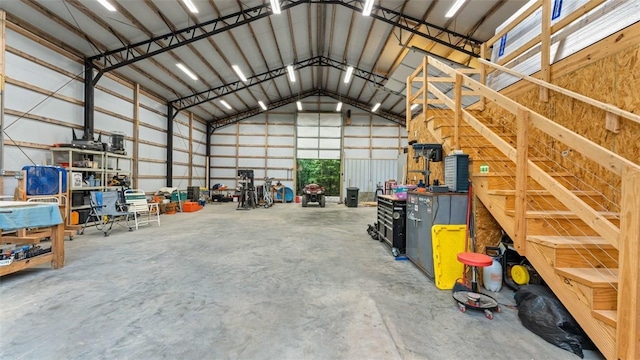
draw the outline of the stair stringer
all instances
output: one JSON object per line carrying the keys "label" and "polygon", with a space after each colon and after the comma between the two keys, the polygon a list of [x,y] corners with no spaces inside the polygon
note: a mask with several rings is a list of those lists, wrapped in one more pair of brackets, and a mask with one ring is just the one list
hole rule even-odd
{"label": "stair stringer", "polygon": [[[572,289],[572,282],[556,274],[553,261],[549,261],[549,256],[544,254],[540,246],[528,241],[526,257],[549,286],[558,298],[577,321],[606,358],[611,359],[616,357],[616,327],[593,316],[590,307],[581,298],[580,289]],[[474,193],[510,237],[515,238],[515,219],[507,214],[505,210],[505,204],[500,201],[496,201],[497,198],[490,195],[488,186],[481,186],[482,180],[474,179],[472,172],[470,177]],[[426,128],[437,141],[442,144],[447,154],[453,148],[450,137],[443,139],[433,124],[433,120],[430,120]],[[477,116],[479,120],[486,118],[486,114],[482,113],[483,116]],[[453,122],[453,113],[451,113],[451,122]],[[502,190],[511,190],[506,188]]]}

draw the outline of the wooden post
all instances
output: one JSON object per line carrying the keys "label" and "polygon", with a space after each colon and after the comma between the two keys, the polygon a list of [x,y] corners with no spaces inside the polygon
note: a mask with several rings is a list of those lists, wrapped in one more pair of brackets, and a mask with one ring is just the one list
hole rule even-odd
{"label": "wooden post", "polygon": [[191,186],[193,185],[193,114],[191,111],[189,114],[189,144],[188,149],[189,153],[188,158],[188,167],[189,165],[188,174],[188,185]]}
{"label": "wooden post", "polygon": [[264,168],[265,178],[268,177],[267,171],[268,167],[268,160],[269,156],[268,153],[269,147],[268,149],[269,138],[268,133],[269,125],[268,127],[269,113],[265,111],[265,136],[264,143],[265,141],[264,150],[265,157],[264,162]]}
{"label": "wooden post", "polygon": [[[480,82],[484,85],[486,86],[487,70],[487,65],[481,62],[480,67]],[[481,59],[486,60],[487,44],[488,43],[483,43],[481,46]],[[486,99],[483,95],[480,98],[480,110],[484,110],[486,105]]]}
{"label": "wooden post", "polygon": [[64,250],[64,231],[65,225],[63,219],[63,223],[57,225],[51,226],[51,243],[53,258],[51,265],[53,269],[57,269],[64,266],[64,259],[65,255]]}
{"label": "wooden post", "polygon": [[[1,10],[0,11],[0,171],[4,171],[4,136],[2,131],[4,128],[4,105],[5,93],[4,95],[5,87],[5,58],[6,36],[6,12]],[[0,174],[0,195],[4,193],[4,174]]]}
{"label": "wooden post", "polygon": [[134,97],[133,126],[133,162],[132,166],[133,186],[135,189],[139,188],[139,160],[138,162],[139,154],[139,132],[140,122],[139,115],[140,103],[139,99],[140,91],[140,86],[137,82],[134,86]]}
{"label": "wooden post", "polygon": [[462,75],[457,73],[455,77],[455,84],[454,99],[455,107],[454,112],[455,116],[454,123],[454,148],[458,150],[461,148],[460,143],[459,132],[459,128],[461,123],[462,113]]}
{"label": "wooden post", "polygon": [[[407,77],[406,84],[406,114],[405,123],[407,132],[409,133],[409,127],[412,117],[411,105],[412,105],[410,100],[412,96],[412,77],[411,75]],[[410,134],[409,134],[409,138],[410,138]]]}
{"label": "wooden post", "polygon": [[425,122],[427,118],[428,102],[428,56],[425,56],[423,60],[423,81],[422,86],[423,90],[422,99],[423,97],[422,105],[423,119]]}
{"label": "wooden post", "polygon": [[530,116],[530,111],[525,108],[519,108],[517,115],[517,141],[516,168],[515,213],[515,220],[514,229],[515,235],[514,244],[516,249],[520,255],[526,256],[526,220],[527,202],[526,198],[527,194],[528,168],[528,143]]}
{"label": "wooden post", "polygon": [[[542,80],[546,82],[550,82],[551,76],[551,68],[550,64],[551,58],[550,54],[551,46],[551,0],[543,0],[542,8],[541,35],[541,72]],[[539,87],[539,99],[544,102],[549,102],[549,90],[545,87]]]}
{"label": "wooden post", "polygon": [[617,359],[640,359],[640,225],[640,196],[640,170],[626,166],[623,170],[622,177],[620,224],[619,259],[619,268],[617,314]]}
{"label": "wooden post", "polygon": [[239,186],[237,174],[239,169],[239,147],[240,149],[239,142],[239,137],[240,131],[239,127],[241,122],[237,122],[236,125],[236,130],[235,159],[235,175],[234,173],[235,179],[235,187],[238,188]]}

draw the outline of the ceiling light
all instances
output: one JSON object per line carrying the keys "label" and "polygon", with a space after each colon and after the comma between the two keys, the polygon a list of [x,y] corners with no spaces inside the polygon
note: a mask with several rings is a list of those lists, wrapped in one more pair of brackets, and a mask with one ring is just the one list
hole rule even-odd
{"label": "ceiling light", "polygon": [[196,81],[198,80],[198,77],[190,70],[182,64],[181,63],[177,63],[176,66],[191,78]]}
{"label": "ceiling light", "polygon": [[445,17],[448,18],[453,17],[458,11],[466,1],[467,0],[457,0],[454,4],[449,10],[446,14]]}
{"label": "ceiling light", "polygon": [[267,110],[267,106],[265,105],[263,101],[258,101],[259,104],[262,109],[266,111]]}
{"label": "ceiling light", "polygon": [[184,3],[187,7],[191,13],[198,13],[198,9],[195,6],[191,0],[183,0]]}
{"label": "ceiling light", "polygon": [[233,108],[224,100],[220,100],[220,103],[228,109],[230,110]]}
{"label": "ceiling light", "polygon": [[340,102],[337,104],[336,111],[336,112],[340,112],[342,107],[342,104],[344,103]]}
{"label": "ceiling light", "polygon": [[414,110],[420,105],[418,104],[414,104],[412,105],[411,105],[410,109],[413,110]]}
{"label": "ceiling light", "polygon": [[294,69],[292,65],[288,65],[287,68],[289,79],[291,82],[295,82],[296,81],[295,76]]}
{"label": "ceiling light", "polygon": [[281,13],[280,2],[279,0],[270,0],[271,8],[273,13],[275,14],[279,14]]}
{"label": "ceiling light", "polygon": [[97,0],[98,2],[108,10],[114,12],[116,11],[116,8],[106,0]]}
{"label": "ceiling light", "polygon": [[363,16],[369,16],[371,13],[373,6],[373,4],[374,0],[366,0],[366,2],[363,8]]}
{"label": "ceiling light", "polygon": [[351,66],[350,65],[347,69],[345,76],[344,81],[345,84],[349,83],[350,80],[353,72],[353,67]]}
{"label": "ceiling light", "polygon": [[371,112],[376,112],[381,105],[381,103],[376,103],[371,110]]}
{"label": "ceiling light", "polygon": [[302,103],[299,101],[296,102],[296,103],[298,111],[302,111]]}
{"label": "ceiling light", "polygon": [[235,65],[232,65],[232,67],[233,69],[243,82],[247,82],[248,81],[246,77],[242,72],[239,66]]}

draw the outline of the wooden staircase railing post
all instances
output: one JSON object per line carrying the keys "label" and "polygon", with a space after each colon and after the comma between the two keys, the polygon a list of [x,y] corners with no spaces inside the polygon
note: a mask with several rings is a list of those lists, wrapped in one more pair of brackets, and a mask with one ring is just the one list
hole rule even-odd
{"label": "wooden staircase railing post", "polygon": [[[541,37],[541,78],[546,82],[550,82],[551,75],[550,77],[551,68],[550,64],[551,58],[550,54],[551,52],[551,0],[543,0],[542,5]],[[539,99],[544,102],[549,102],[549,89],[540,85],[539,90]]]}
{"label": "wooden staircase railing post", "polygon": [[515,218],[514,229],[515,235],[514,244],[516,249],[520,255],[526,256],[526,221],[527,199],[528,163],[528,142],[530,123],[530,111],[525,108],[519,108],[517,114],[517,137],[516,160],[515,207]]}
{"label": "wooden staircase railing post", "polygon": [[[480,66],[480,81],[482,85],[486,86],[487,72],[487,66],[485,63],[481,63]],[[487,47],[487,43],[483,43],[481,46],[481,51],[480,55],[481,59],[486,60]],[[483,95],[480,98],[480,110],[485,110],[486,103],[486,99]]]}
{"label": "wooden staircase railing post", "polygon": [[423,59],[423,65],[422,63],[423,71],[423,97],[422,106],[423,118],[426,123],[427,118],[428,102],[428,58],[426,55]]}
{"label": "wooden staircase railing post", "polygon": [[[411,75],[407,77],[406,84],[406,115],[405,122],[407,133],[409,130],[409,125],[412,118],[411,103],[412,91],[412,87],[413,75]],[[409,140],[413,139],[411,134],[408,134]]]}
{"label": "wooden staircase railing post", "polygon": [[462,115],[462,74],[456,74],[455,79],[455,89],[454,93],[455,111],[454,140],[454,148],[458,150],[460,149],[459,129],[461,121]]}
{"label": "wooden staircase railing post", "polygon": [[620,223],[619,260],[618,298],[617,305],[617,342],[616,347],[618,359],[640,359],[640,209],[640,170],[628,166],[623,169],[622,176]]}

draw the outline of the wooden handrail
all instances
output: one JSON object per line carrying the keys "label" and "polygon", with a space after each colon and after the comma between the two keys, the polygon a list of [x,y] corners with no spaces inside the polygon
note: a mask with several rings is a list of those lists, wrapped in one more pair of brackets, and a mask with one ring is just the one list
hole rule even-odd
{"label": "wooden handrail", "polygon": [[496,42],[503,36],[528,17],[541,7],[543,0],[538,0],[533,4],[525,11],[499,32],[486,42],[488,48]]}
{"label": "wooden handrail", "polygon": [[[584,155],[618,175],[622,175],[623,170],[629,167],[640,171],[640,166],[577,134],[567,129],[547,118],[519,104],[503,95],[460,73],[454,69],[433,58],[429,58],[430,64],[452,77],[462,76],[463,85],[477,91],[489,100],[516,115],[521,115],[523,110],[529,114],[529,121],[531,125],[573,148],[578,148]],[[529,175],[559,199],[582,220],[589,225],[599,234],[615,247],[619,246],[620,229],[565,187],[559,184],[548,174],[532,162],[527,160]],[[484,136],[513,161],[517,162],[517,151],[510,145],[491,132],[468,112],[463,110],[463,119]],[[427,89],[443,101],[450,109],[455,110],[456,103],[436,88],[434,84],[429,83]]]}
{"label": "wooden handrail", "polygon": [[561,87],[530,76],[526,75],[505,67],[483,59],[477,59],[481,63],[490,66],[498,70],[520,78],[562,94],[583,102],[606,111],[634,121],[640,123],[640,115],[629,112],[610,104],[605,103],[566,89]]}
{"label": "wooden handrail", "polygon": [[[622,175],[622,170],[625,166],[640,169],[640,166],[629,160],[579,135],[543,116],[533,111],[531,113],[531,120],[532,124],[544,132],[558,140],[574,148],[578,148],[584,155],[610,171],[618,175]],[[478,92],[488,100],[494,102],[506,110],[515,115],[521,106],[519,103],[467,76],[463,76],[463,85]],[[429,58],[429,63],[433,66],[453,77],[459,72],[434,58]]]}

